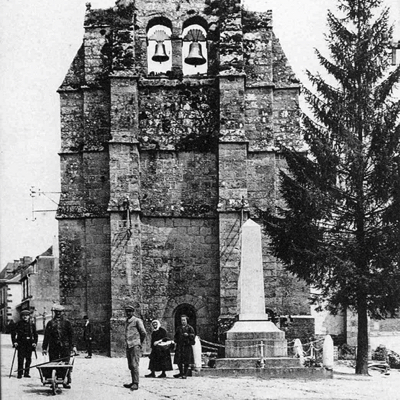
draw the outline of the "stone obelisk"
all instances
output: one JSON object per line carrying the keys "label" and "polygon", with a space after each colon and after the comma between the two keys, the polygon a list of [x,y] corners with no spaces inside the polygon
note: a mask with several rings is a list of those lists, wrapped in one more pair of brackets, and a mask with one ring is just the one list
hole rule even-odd
{"label": "stone obelisk", "polygon": [[260,354],[265,357],[283,357],[287,356],[287,345],[284,332],[278,329],[275,324],[268,320],[268,316],[265,312],[264,276],[263,272],[262,255],[261,229],[259,225],[250,219],[242,225],[241,248],[241,259],[240,272],[238,284],[238,303],[239,319],[227,333],[227,339],[225,343],[225,357],[230,358],[259,358]]}

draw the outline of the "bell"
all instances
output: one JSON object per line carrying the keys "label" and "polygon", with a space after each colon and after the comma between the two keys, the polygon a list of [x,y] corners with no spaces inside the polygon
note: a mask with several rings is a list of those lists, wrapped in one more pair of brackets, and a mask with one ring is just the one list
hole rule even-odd
{"label": "bell", "polygon": [[195,41],[190,44],[188,56],[184,59],[187,64],[196,66],[198,65],[202,65],[206,63],[206,59],[203,57],[200,43]]}
{"label": "bell", "polygon": [[161,42],[157,42],[156,45],[155,53],[152,58],[153,61],[162,63],[163,62],[167,61],[169,58],[170,57],[166,54],[165,45]]}

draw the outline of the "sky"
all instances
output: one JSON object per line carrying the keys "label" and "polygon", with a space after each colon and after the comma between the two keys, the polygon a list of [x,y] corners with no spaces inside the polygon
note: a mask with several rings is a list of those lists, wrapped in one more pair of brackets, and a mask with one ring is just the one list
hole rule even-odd
{"label": "sky", "polygon": [[[25,256],[37,257],[52,245],[57,234],[57,223],[55,215],[60,189],[60,170],[59,163],[60,137],[59,96],[57,91],[83,39],[83,23],[87,0],[0,0],[0,271],[7,263]],[[324,50],[324,33],[327,33],[326,22],[327,9],[336,10],[336,0],[242,0],[248,9],[262,11],[273,10],[273,30],[279,39],[293,69],[300,80],[305,81],[304,70],[321,71],[313,49]],[[400,41],[400,0],[385,0],[384,3],[392,8],[391,22],[396,24],[395,39]],[[115,0],[91,0],[92,8],[107,8],[115,5]]]}

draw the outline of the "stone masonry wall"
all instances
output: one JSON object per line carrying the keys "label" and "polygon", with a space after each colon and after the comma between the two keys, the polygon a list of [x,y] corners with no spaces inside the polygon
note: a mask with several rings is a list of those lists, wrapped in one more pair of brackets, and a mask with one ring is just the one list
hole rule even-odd
{"label": "stone masonry wall", "polygon": [[133,143],[137,142],[139,129],[138,128],[138,100],[137,79],[129,77],[130,78],[124,78],[114,74],[110,82],[110,98],[112,106],[110,111],[111,137],[112,142],[124,142]]}
{"label": "stone masonry wall", "polygon": [[83,147],[84,137],[83,108],[83,91],[66,91],[64,92],[60,92],[60,106],[61,108],[60,115],[62,135],[61,148],[61,152],[75,152],[79,150]]}
{"label": "stone masonry wall", "polygon": [[59,220],[59,227],[60,267],[60,303],[66,305],[66,313],[69,318],[78,319],[82,311],[85,310],[86,302],[86,267],[84,263],[85,245],[86,240],[85,235],[85,221],[81,219],[74,220]]}
{"label": "stone masonry wall", "polygon": [[243,26],[244,68],[246,75],[246,82],[247,86],[271,84],[273,80],[273,39],[274,37],[272,29],[272,12],[258,13],[244,11],[242,15],[243,19]]}
{"label": "stone masonry wall", "polygon": [[300,113],[298,95],[298,87],[290,88],[275,90],[273,94],[273,109],[272,118],[273,116],[274,143],[277,147],[280,143],[286,146],[302,147],[302,143],[300,139],[300,134],[299,117]]}
{"label": "stone masonry wall", "polygon": [[255,151],[270,150],[274,149],[275,141],[274,142],[273,118],[272,112],[273,102],[273,89],[269,87],[248,88],[246,90],[245,101],[246,99],[245,119],[246,137],[249,142],[249,151]]}
{"label": "stone masonry wall", "polygon": [[60,246],[60,302],[66,306],[66,314],[73,324],[76,334],[76,343],[80,344],[80,337],[78,333],[81,328],[83,315],[88,314],[92,320],[95,340],[95,348],[103,349],[108,347],[109,339],[109,331],[108,316],[110,312],[110,270],[106,266],[110,266],[109,241],[109,223],[107,219],[94,218],[90,219],[59,220]]}
{"label": "stone masonry wall", "polygon": [[114,212],[110,214],[110,221],[111,235],[109,244],[110,248],[111,301],[110,340],[110,345],[111,355],[122,355],[125,347],[124,336],[124,327],[125,315],[124,308],[127,303],[133,304],[136,308],[136,315],[142,315],[142,287],[143,265],[141,257],[142,252],[141,229],[141,221],[137,212],[129,213],[127,209],[125,212]]}
{"label": "stone masonry wall", "polygon": [[95,343],[95,348],[104,349],[109,348],[110,282],[110,226],[107,214],[108,203],[110,195],[109,156],[106,150],[107,143],[110,139],[110,93],[102,82],[104,69],[101,48],[105,42],[104,33],[101,29],[89,30],[85,33],[84,44],[78,53],[59,91],[61,106],[61,193],[57,216],[59,220],[60,255],[60,300],[66,307],[66,312],[75,329],[77,346],[83,346],[80,341],[83,315],[88,314],[93,324]]}
{"label": "stone masonry wall", "polygon": [[212,153],[177,152],[142,152],[141,157],[141,188],[142,192],[141,209],[145,215],[162,216],[182,216],[205,217],[216,216],[215,210],[217,202],[217,187],[216,183],[217,171],[217,162],[216,155]]}
{"label": "stone masonry wall", "polygon": [[59,261],[58,257],[50,256],[41,256],[37,258],[37,265],[35,266],[36,272],[29,278],[31,282],[30,287],[35,307],[36,315],[42,315],[45,311],[48,316],[51,314],[51,309],[54,302],[59,302],[60,293],[59,288]]}
{"label": "stone masonry wall", "polygon": [[182,83],[178,81],[169,81],[165,79],[154,82],[142,81],[140,85],[139,103],[140,143],[142,149],[190,151],[215,151],[219,123],[218,114],[218,104],[219,94],[214,80]]}
{"label": "stone masonry wall", "polygon": [[84,114],[84,128],[85,126],[83,149],[85,151],[103,151],[106,143],[110,140],[110,94],[108,90],[93,89],[91,90],[85,90],[84,95],[84,104],[83,108]]}
{"label": "stone masonry wall", "polygon": [[[218,253],[218,224],[216,219],[164,218],[143,218],[141,234],[142,240],[142,262],[143,268],[142,283],[142,292],[143,316],[148,325],[153,318],[164,320],[169,332],[174,332],[176,328],[172,317],[175,307],[174,299],[181,298],[186,300],[182,301],[194,307],[198,315],[196,328],[198,333],[201,337],[211,337],[216,328],[216,323],[219,312],[219,276]],[[195,305],[201,303],[201,308]],[[196,303],[192,300],[196,298]]]}
{"label": "stone masonry wall", "polygon": [[67,216],[71,217],[96,216],[104,216],[106,212],[109,196],[109,186],[108,155],[104,152],[98,153],[81,153],[61,154],[61,173],[62,171],[60,204],[57,213],[57,218],[61,218]]}
{"label": "stone masonry wall", "polygon": [[234,0],[220,2],[220,41],[219,45],[220,59],[219,71],[220,79],[220,124],[219,147],[219,172],[218,176],[219,194],[218,208],[219,216],[220,264],[220,286],[221,306],[219,327],[237,315],[239,311],[237,307],[237,288],[240,266],[240,228],[243,221],[243,213],[247,196],[246,164],[247,152],[247,141],[245,135],[245,82],[243,54],[243,37],[240,1]]}
{"label": "stone masonry wall", "polygon": [[257,152],[253,153],[249,153],[246,165],[247,166],[246,175],[248,191],[249,210],[252,217],[253,218],[258,215],[258,209],[265,209],[269,206],[274,203],[276,195],[276,190],[278,177],[276,167],[276,157],[274,153],[270,152]]}

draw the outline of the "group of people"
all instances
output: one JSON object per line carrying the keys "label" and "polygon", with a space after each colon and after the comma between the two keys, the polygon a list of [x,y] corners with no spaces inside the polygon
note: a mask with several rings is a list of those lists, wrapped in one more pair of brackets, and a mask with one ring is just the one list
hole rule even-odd
{"label": "group of people", "polygon": [[[181,315],[181,324],[176,330],[173,341],[168,337],[167,333],[158,320],[152,321],[151,349],[149,367],[150,373],[144,377],[155,378],[157,372],[162,372],[157,378],[166,378],[166,372],[172,370],[171,349],[175,347],[174,363],[178,365],[179,373],[173,377],[185,379],[188,375],[189,365],[194,363],[193,351],[192,347],[195,342],[195,331],[188,323],[187,315]],[[56,304],[52,309],[53,317],[46,325],[42,347],[42,353],[49,356],[49,361],[63,361],[68,365],[71,355],[76,349],[73,343],[73,330],[70,321],[63,316],[64,307]],[[131,382],[123,385],[133,391],[139,388],[139,362],[142,355],[142,347],[147,335],[143,321],[138,317],[134,315],[135,308],[128,304],[125,308],[126,318],[125,331],[126,355],[131,376]],[[31,320],[29,311],[24,309],[21,313],[21,318],[11,333],[12,344],[18,353],[18,369],[17,379],[24,377],[30,378],[29,372],[32,359],[32,353],[36,353],[38,338],[35,324]],[[87,354],[86,358],[92,358],[92,344],[93,336],[90,322],[87,316],[84,316],[83,336],[86,346]],[[70,388],[71,377],[70,370],[63,382],[63,388]]]}
{"label": "group of people", "polygon": [[[71,356],[71,352],[74,348],[73,343],[73,331],[71,323],[63,317],[64,306],[59,305],[55,305],[52,310],[54,314],[53,318],[46,325],[42,347],[42,353],[45,357],[48,354],[50,362],[55,361],[63,361],[68,364]],[[30,320],[30,313],[27,309],[20,312],[21,318],[11,333],[12,344],[18,353],[18,358],[17,379],[24,377],[30,378],[29,372],[32,358],[32,352],[36,352],[38,336],[35,324]],[[63,382],[64,388],[70,389],[71,377],[70,370]]]}
{"label": "group of people", "polygon": [[[192,326],[188,325],[188,317],[185,315],[181,315],[181,324],[176,330],[173,341],[169,339],[167,333],[158,320],[152,321],[151,349],[149,367],[150,373],[144,376],[147,378],[156,378],[156,371],[162,373],[157,378],[166,378],[166,371],[172,371],[171,348],[175,347],[174,363],[178,365],[179,373],[174,375],[174,378],[179,378],[186,379],[188,373],[189,365],[194,363],[193,350],[192,346],[195,344],[195,332]],[[146,336],[146,331],[142,320],[134,315],[135,310],[133,306],[129,305],[125,306],[126,317],[125,334],[127,359],[132,381],[123,386],[137,391],[139,384],[139,361],[142,354],[142,346]]]}

